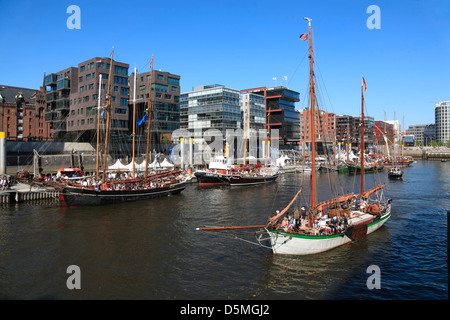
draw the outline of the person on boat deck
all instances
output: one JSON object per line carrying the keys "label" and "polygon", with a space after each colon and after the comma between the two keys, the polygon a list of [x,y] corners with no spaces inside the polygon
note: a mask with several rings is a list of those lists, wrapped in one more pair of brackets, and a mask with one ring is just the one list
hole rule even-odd
{"label": "person on boat deck", "polygon": [[364,198],[362,198],[360,204],[360,210],[362,211],[366,208],[367,204],[366,199]]}
{"label": "person on boat deck", "polygon": [[285,230],[283,231],[287,231],[287,230],[289,226],[289,222],[287,217],[284,217],[283,221],[281,225],[281,227]]}
{"label": "person on boat deck", "polygon": [[294,228],[295,226],[296,221],[292,214],[288,214],[288,218],[289,224],[288,229],[290,228]]}
{"label": "person on boat deck", "polygon": [[304,220],[306,219],[306,211],[305,207],[301,207],[301,219]]}
{"label": "person on boat deck", "polygon": [[297,207],[296,209],[295,207],[293,216],[295,220],[295,227],[298,228],[300,223],[300,213]]}

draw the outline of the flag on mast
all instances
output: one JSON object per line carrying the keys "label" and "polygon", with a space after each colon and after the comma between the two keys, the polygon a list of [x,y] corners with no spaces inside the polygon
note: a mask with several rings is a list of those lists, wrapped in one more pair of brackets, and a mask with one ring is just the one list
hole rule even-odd
{"label": "flag on mast", "polygon": [[300,40],[307,41],[308,39],[308,34],[306,33],[300,35]]}
{"label": "flag on mast", "polygon": [[362,78],[362,84],[364,88],[364,91],[367,92],[366,82],[365,81],[363,76]]}

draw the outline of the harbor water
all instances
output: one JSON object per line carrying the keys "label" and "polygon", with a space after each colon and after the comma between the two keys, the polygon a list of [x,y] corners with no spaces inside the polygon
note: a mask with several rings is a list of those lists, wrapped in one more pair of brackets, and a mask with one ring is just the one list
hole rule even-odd
{"label": "harbor water", "polygon": [[[255,230],[213,231],[198,231],[199,226],[244,226],[265,224],[267,218],[287,206],[301,183],[301,173],[281,174],[277,182],[259,186],[199,188],[195,183],[191,184],[179,195],[131,203],[91,208],[64,208],[55,200],[51,199],[5,204],[0,207],[0,299],[128,299],[199,300],[233,299],[238,300],[361,299],[448,300],[447,219],[450,208],[450,162],[419,161],[404,170],[403,181],[388,180],[386,171],[379,174],[366,175],[365,189],[372,187],[374,178],[386,184],[385,193],[387,198],[393,198],[392,216],[382,228],[363,239],[324,253],[310,256],[275,256],[269,248],[256,245]],[[319,173],[318,178],[319,200],[326,200],[331,191],[328,183],[336,181],[337,189],[346,192],[359,190],[358,176]],[[67,269],[72,265],[79,266],[81,289],[68,289],[67,282],[71,274]],[[379,267],[379,289],[369,289],[367,283],[373,266]],[[304,195],[308,195],[309,178],[305,176],[303,181]]]}

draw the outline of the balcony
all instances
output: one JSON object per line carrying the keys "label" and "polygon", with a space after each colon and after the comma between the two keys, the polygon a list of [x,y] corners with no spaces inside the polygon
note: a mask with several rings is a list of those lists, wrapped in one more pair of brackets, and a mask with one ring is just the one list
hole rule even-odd
{"label": "balcony", "polygon": [[44,81],[45,85],[49,85],[49,86],[53,84],[53,85],[56,84],[57,80],[57,75],[55,74],[49,74],[51,75],[47,75],[44,79]]}

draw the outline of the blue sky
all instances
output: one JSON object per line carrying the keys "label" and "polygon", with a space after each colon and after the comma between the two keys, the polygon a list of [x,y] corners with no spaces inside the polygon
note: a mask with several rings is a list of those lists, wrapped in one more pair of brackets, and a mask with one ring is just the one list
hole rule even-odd
{"label": "blue sky", "polygon": [[[297,105],[298,109],[305,107],[309,68],[307,56],[308,42],[299,40],[299,34],[307,32],[306,16],[312,19],[313,33],[313,44],[322,108],[330,112],[360,116],[361,76],[364,75],[368,89],[365,95],[366,114],[382,121],[386,112],[387,121],[395,118],[407,126],[414,124],[434,123],[434,101],[450,100],[450,1],[382,0],[312,1],[289,0],[269,1],[264,0],[190,1],[118,1],[108,0],[82,1],[78,0],[16,1],[0,1],[2,16],[0,20],[0,38],[2,42],[0,53],[0,84],[38,89],[41,84],[44,72],[55,72],[96,56],[109,56],[114,45],[114,59],[130,64],[129,72],[136,66],[139,72],[149,71],[149,61],[154,53],[154,68],[180,75],[182,92],[191,91],[193,86],[209,84],[221,84],[238,90],[264,86],[285,85],[300,93],[301,101]],[[81,11],[81,30],[67,29],[66,21],[71,15],[65,11],[71,5],[78,5]],[[366,23],[371,14],[365,12],[371,4],[380,7],[381,29],[368,29]],[[281,79],[287,75],[287,81]]]}

